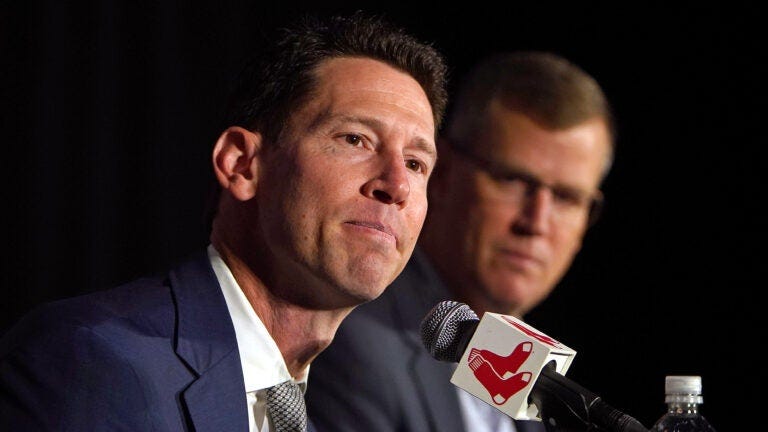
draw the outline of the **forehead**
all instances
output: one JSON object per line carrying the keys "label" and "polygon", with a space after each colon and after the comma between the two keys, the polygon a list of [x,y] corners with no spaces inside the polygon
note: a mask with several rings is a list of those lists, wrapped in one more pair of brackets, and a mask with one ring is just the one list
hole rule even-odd
{"label": "forehead", "polygon": [[565,129],[551,129],[543,126],[530,117],[519,111],[509,109],[500,104],[491,104],[487,113],[484,127],[481,133],[482,138],[477,141],[477,151],[506,166],[527,171],[540,177],[545,181],[591,189],[598,186],[609,157],[610,145],[609,131],[604,120],[597,117]]}
{"label": "forehead", "polygon": [[362,57],[339,57],[322,61],[315,69],[315,85],[306,108],[326,110],[341,109],[352,109],[369,110],[380,109],[385,113],[402,115],[418,123],[420,127],[430,129],[434,133],[434,124],[431,106],[424,91],[418,82],[408,74],[381,61]]}
{"label": "forehead", "polygon": [[402,94],[407,97],[427,97],[417,81],[407,73],[392,66],[382,61],[366,57],[334,57],[322,61],[315,67],[316,85],[318,89],[323,88],[327,90],[345,90],[354,91],[375,89],[381,91],[398,94]]}

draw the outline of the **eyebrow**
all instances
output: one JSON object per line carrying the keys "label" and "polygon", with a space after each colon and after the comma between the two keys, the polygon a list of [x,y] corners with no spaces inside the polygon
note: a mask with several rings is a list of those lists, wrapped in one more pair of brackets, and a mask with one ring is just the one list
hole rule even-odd
{"label": "eyebrow", "polygon": [[581,194],[590,195],[588,189],[574,185],[564,184],[558,181],[551,183],[545,182],[537,175],[524,168],[504,163],[500,163],[490,158],[486,158],[475,154],[467,149],[458,147],[454,147],[454,151],[462,155],[494,177],[503,179],[520,178],[526,181],[546,186],[552,188],[564,190]]}
{"label": "eyebrow", "polygon": [[[310,127],[314,129],[325,123],[344,123],[346,122],[362,124],[372,129],[376,129],[380,130],[385,128],[384,124],[381,120],[372,117],[348,115],[344,114],[332,114],[326,110],[318,115],[316,119],[311,123]],[[435,146],[430,144],[430,142],[420,137],[416,137],[413,146],[425,153],[434,160],[437,160],[437,152]]]}

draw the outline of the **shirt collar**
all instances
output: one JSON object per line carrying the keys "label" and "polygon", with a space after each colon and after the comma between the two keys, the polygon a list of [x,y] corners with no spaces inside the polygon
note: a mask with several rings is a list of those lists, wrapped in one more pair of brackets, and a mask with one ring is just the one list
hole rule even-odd
{"label": "shirt collar", "polygon": [[293,380],[278,347],[261,320],[255,312],[229,269],[213,245],[208,245],[207,252],[213,269],[223,293],[229,313],[233,323],[242,367],[246,392],[251,392],[270,387],[285,381],[291,380],[299,384],[302,390],[306,390],[306,383],[309,369],[300,380]]}

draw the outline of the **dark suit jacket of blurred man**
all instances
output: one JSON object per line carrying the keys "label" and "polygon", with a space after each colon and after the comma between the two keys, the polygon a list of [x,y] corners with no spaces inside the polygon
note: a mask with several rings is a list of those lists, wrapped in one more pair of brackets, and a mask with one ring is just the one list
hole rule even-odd
{"label": "dark suit jacket of blurred man", "polygon": [[[435,360],[423,346],[420,334],[420,322],[434,305],[443,300],[450,300],[448,291],[423,252],[417,247],[401,275],[375,300],[357,307],[345,320],[338,330],[332,344],[312,362],[310,379],[306,396],[308,414],[319,431],[336,432],[472,432],[465,429],[456,387],[450,381],[455,364]],[[545,428],[541,422],[529,421],[515,423],[518,432],[543,432]],[[366,380],[357,379],[365,374]]]}
{"label": "dark suit jacket of blurred man", "polygon": [[[0,431],[91,431],[103,430],[197,432],[247,431],[249,427],[243,375],[234,328],[220,287],[207,256],[203,255],[171,271],[166,278],[144,279],[113,289],[45,305],[29,314],[15,329],[0,340],[0,393],[18,395],[16,399],[0,398]],[[112,386],[88,385],[89,380],[94,383],[112,382]],[[67,406],[57,406],[53,401],[67,401]],[[54,327],[56,332],[43,332]],[[109,429],[100,429],[109,422]]]}

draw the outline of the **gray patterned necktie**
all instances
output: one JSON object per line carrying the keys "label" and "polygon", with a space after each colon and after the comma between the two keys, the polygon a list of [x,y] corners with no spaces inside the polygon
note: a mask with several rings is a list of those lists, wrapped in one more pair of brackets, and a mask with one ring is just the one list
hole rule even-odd
{"label": "gray patterned necktie", "polygon": [[267,407],[274,426],[274,432],[305,432],[307,428],[307,421],[306,410],[303,393],[298,384],[289,381],[285,381],[267,389]]}

